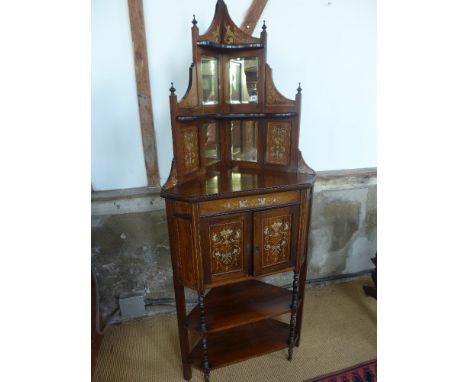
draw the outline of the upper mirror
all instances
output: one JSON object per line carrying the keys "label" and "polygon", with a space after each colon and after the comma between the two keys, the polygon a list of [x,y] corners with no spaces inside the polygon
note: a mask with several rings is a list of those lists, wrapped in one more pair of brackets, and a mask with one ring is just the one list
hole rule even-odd
{"label": "upper mirror", "polygon": [[258,57],[251,57],[249,58],[242,58],[230,59],[229,64],[229,103],[234,104],[239,104],[258,103],[257,91],[258,77]]}
{"label": "upper mirror", "polygon": [[204,105],[215,104],[219,104],[219,91],[218,68],[218,62],[217,58],[212,57],[202,56],[201,67],[202,77],[202,81],[203,97],[202,102]]}

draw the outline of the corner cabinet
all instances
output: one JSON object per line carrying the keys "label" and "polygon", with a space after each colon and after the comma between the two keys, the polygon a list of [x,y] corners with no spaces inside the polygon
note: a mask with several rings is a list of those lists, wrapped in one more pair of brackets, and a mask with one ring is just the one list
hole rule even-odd
{"label": "corner cabinet", "polygon": [[[287,348],[290,361],[295,346],[299,346],[307,265],[307,245],[315,172],[306,165],[298,148],[301,95],[300,85],[294,101],[282,96],[273,84],[271,70],[266,61],[266,25],[259,39],[246,34],[231,21],[224,1],[218,0],[214,18],[207,32],[201,36],[194,17],[192,31],[193,63],[190,68],[189,87],[183,98],[178,102],[173,84],[170,89],[170,102],[174,157],[169,178],[161,192],[166,201],[183,373],[185,380],[191,380],[191,366],[200,368],[208,382],[211,370],[256,356]],[[292,291],[258,280],[265,276],[283,272],[292,272]],[[184,287],[198,291],[198,305],[190,312],[186,311]],[[189,330],[200,334],[196,344],[189,343]],[[285,323],[274,318],[290,312],[290,323]]]}

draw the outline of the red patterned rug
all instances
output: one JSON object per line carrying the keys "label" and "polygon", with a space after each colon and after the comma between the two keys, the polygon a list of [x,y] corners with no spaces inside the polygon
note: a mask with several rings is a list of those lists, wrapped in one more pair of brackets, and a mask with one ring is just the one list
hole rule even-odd
{"label": "red patterned rug", "polygon": [[372,360],[364,363],[359,364],[346,369],[325,375],[304,382],[377,382],[377,360]]}

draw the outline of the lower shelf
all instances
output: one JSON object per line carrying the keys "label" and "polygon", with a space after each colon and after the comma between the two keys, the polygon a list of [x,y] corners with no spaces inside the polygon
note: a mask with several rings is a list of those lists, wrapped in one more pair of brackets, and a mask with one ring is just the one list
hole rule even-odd
{"label": "lower shelf", "polygon": [[[290,327],[288,324],[272,319],[266,320],[220,332],[208,333],[208,358],[211,370],[231,364],[247,359],[283,349],[288,347]],[[201,339],[191,352],[192,365],[202,370],[203,353]]]}
{"label": "lower shelf", "polygon": [[[206,296],[205,301],[206,323],[207,321],[208,332],[216,332],[260,321],[287,313],[291,310],[290,306],[292,301],[292,292],[286,289],[255,280],[250,280],[234,284],[230,284],[212,289]],[[186,324],[189,329],[201,331],[200,307],[197,305],[187,317]]]}

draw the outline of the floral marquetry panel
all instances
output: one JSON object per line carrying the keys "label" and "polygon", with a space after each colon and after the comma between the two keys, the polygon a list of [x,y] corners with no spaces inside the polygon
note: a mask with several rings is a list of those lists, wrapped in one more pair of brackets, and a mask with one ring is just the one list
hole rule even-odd
{"label": "floral marquetry panel", "polygon": [[288,261],[290,256],[291,236],[291,215],[287,215],[283,216],[277,216],[264,219],[263,224],[263,241],[262,246],[263,256],[262,260],[263,262],[263,266],[269,266],[279,264]]}
{"label": "floral marquetry panel", "polygon": [[294,263],[297,237],[298,211],[297,205],[258,212],[254,214],[255,247],[256,255],[255,274],[263,274],[283,268],[291,267]]}
{"label": "floral marquetry panel", "polygon": [[191,127],[185,127],[181,129],[182,133],[182,153],[183,173],[186,174],[196,171],[199,167],[199,157],[198,134],[198,130],[196,126]]}
{"label": "floral marquetry panel", "polygon": [[291,133],[291,122],[269,122],[267,125],[267,136],[266,159],[266,163],[280,165],[288,165],[290,161]]}
{"label": "floral marquetry panel", "polygon": [[209,264],[206,264],[209,270],[211,281],[216,281],[220,279],[230,278],[242,276],[248,273],[248,262],[246,259],[247,253],[246,249],[249,242],[249,222],[245,214],[241,214],[222,218],[209,219],[204,222],[205,228],[204,242],[203,244],[208,255],[208,260]]}
{"label": "floral marquetry panel", "polygon": [[217,274],[241,270],[242,264],[242,252],[243,230],[242,221],[218,224],[210,226],[210,240],[211,274]]}

